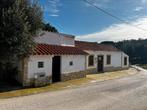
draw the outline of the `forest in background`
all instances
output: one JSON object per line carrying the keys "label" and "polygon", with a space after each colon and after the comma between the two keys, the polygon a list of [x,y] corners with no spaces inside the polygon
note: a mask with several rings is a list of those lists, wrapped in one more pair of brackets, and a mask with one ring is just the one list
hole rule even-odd
{"label": "forest in background", "polygon": [[117,42],[108,41],[100,42],[103,44],[113,45],[119,49],[120,49],[125,52],[125,53],[129,55],[130,59],[130,63],[133,64],[147,64],[147,39],[139,39],[137,40],[125,40]]}

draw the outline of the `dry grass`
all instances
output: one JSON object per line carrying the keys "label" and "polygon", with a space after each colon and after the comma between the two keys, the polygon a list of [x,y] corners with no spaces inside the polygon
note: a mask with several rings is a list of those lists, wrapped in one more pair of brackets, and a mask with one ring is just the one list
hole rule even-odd
{"label": "dry grass", "polygon": [[45,92],[52,91],[63,90],[63,89],[75,87],[89,82],[90,80],[86,78],[80,78],[82,79],[77,79],[64,82],[61,82],[49,85],[44,87],[30,88],[25,89],[17,90],[6,92],[0,93],[0,99],[6,98],[17,97],[21,96],[25,96],[29,95],[34,94]]}
{"label": "dry grass", "polygon": [[17,90],[8,92],[0,93],[0,97],[1,99],[4,98],[9,98],[13,97],[24,96],[34,94],[45,92],[52,91],[62,90],[68,88],[76,87],[81,85],[83,84],[87,84],[92,81],[101,81],[113,79],[122,77],[134,74],[135,74],[138,72],[134,69],[130,68],[129,70],[117,71],[113,72],[109,72],[101,74],[97,74],[87,75],[87,77],[85,78],[77,79],[64,82],[57,83],[49,85],[44,87],[32,88]]}
{"label": "dry grass", "polygon": [[145,69],[147,69],[147,64],[140,64],[139,66]]}
{"label": "dry grass", "polygon": [[122,77],[127,76],[132,74],[136,74],[137,72],[135,69],[131,68],[127,70],[125,70],[112,72],[108,72],[100,74],[87,75],[87,78],[94,80],[101,81],[113,79]]}

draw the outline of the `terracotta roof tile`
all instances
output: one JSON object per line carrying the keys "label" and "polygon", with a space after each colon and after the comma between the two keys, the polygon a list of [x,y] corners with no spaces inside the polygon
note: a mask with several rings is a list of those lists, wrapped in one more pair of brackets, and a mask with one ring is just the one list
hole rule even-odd
{"label": "terracotta roof tile", "polygon": [[55,45],[43,44],[37,44],[35,48],[34,47],[33,55],[87,55],[87,53],[83,51],[76,47],[66,46],[59,46]]}
{"label": "terracotta roof tile", "polygon": [[120,50],[115,47],[111,45],[98,44],[97,42],[91,42],[79,41],[75,41],[75,43],[76,47],[77,47],[82,50],[87,50],[100,51],[122,51]]}

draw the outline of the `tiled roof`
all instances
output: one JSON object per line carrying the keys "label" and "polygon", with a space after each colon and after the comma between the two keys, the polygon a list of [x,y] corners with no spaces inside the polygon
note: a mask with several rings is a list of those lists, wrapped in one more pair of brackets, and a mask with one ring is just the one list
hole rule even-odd
{"label": "tiled roof", "polygon": [[87,53],[81,50],[76,47],[66,46],[59,46],[55,45],[43,44],[37,44],[35,48],[34,47],[33,55],[87,55]]}
{"label": "tiled roof", "polygon": [[76,47],[77,47],[82,50],[87,50],[100,51],[121,51],[115,47],[111,45],[98,44],[97,42],[91,42],[79,41],[75,41],[75,43]]}

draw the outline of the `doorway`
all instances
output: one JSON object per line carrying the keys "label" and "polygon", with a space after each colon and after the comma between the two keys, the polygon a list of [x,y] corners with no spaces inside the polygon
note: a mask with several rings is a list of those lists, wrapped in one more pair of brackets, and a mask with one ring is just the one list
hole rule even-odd
{"label": "doorway", "polygon": [[61,81],[61,57],[59,56],[54,56],[52,60],[52,80],[53,84],[54,82],[58,82]]}
{"label": "doorway", "polygon": [[99,55],[97,59],[97,71],[99,72],[103,72],[104,71],[103,68],[103,62],[104,58],[103,55]]}

